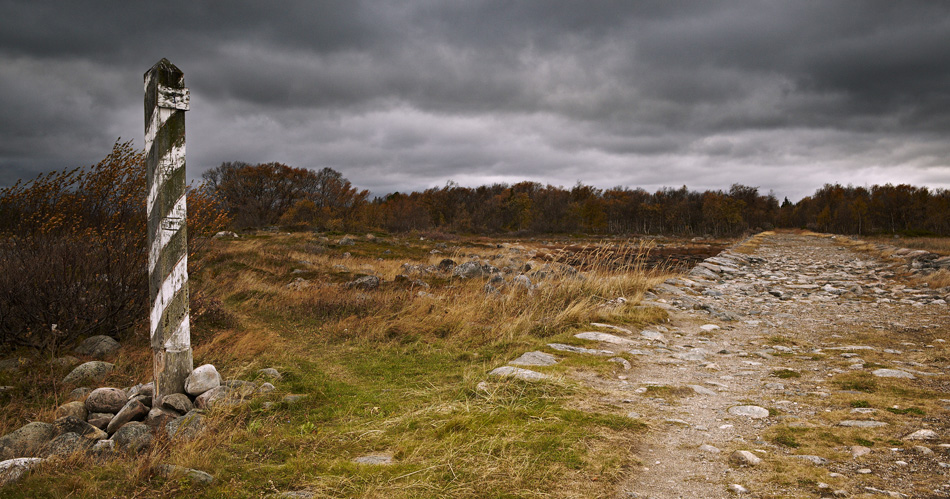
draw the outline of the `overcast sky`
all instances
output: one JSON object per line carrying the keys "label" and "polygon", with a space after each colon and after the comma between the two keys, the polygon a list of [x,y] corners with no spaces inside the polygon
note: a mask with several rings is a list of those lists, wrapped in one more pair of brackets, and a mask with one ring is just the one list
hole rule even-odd
{"label": "overcast sky", "polygon": [[193,100],[187,116],[187,167],[191,179],[224,161],[281,162],[297,167],[337,169],[356,185],[379,194],[441,186],[450,180],[466,185],[527,180],[569,186],[579,181],[605,188],[621,185],[652,190],[664,186],[722,190],[738,182],[796,200],[828,182],[861,185],[890,182],[950,188],[950,1],[657,1],[453,0],[233,2],[0,1],[0,186],[44,171],[91,164],[105,156],[119,136],[144,147],[142,74],[164,56],[182,69]]}

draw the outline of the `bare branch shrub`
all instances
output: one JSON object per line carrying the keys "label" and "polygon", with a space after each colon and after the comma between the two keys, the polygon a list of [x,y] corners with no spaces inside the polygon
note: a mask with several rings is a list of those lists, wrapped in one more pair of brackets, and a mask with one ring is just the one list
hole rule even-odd
{"label": "bare branch shrub", "polygon": [[[31,180],[0,190],[0,351],[21,346],[48,350],[92,334],[124,335],[147,316],[148,288],[146,261],[146,229],[144,153],[133,148],[132,143],[117,141],[108,155],[94,166],[48,173]],[[194,188],[189,198],[189,242],[223,226],[227,219]],[[52,324],[57,324],[58,335],[53,333]]]}

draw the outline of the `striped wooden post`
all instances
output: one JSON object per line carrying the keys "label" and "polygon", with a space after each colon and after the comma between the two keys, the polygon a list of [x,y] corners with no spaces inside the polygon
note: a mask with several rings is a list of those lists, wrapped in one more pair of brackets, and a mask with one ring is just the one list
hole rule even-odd
{"label": "striped wooden post", "polygon": [[145,74],[145,139],[148,195],[147,199],[149,288],[151,301],[150,330],[155,386],[153,399],[159,404],[165,395],[184,392],[184,381],[193,369],[193,363],[190,337],[186,234],[185,113],[189,108],[189,91],[184,85],[184,74],[164,57]]}

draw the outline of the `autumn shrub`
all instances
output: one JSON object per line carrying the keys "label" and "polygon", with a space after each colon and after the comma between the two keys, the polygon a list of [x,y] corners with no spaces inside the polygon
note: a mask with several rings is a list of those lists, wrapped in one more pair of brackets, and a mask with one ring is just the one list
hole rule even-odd
{"label": "autumn shrub", "polygon": [[[90,167],[51,172],[0,190],[0,350],[26,347],[55,350],[58,346],[92,334],[124,335],[147,317],[148,293],[146,238],[146,186],[144,153],[133,148],[132,142],[117,142],[102,161]],[[189,196],[188,237],[192,250],[201,237],[224,226],[226,219],[201,189],[193,189]]]}

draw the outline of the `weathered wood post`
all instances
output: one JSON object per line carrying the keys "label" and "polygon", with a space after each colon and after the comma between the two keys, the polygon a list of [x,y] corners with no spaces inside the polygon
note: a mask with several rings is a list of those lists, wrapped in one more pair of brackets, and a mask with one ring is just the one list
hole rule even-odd
{"label": "weathered wood post", "polygon": [[184,85],[184,73],[164,58],[145,73],[145,139],[147,178],[148,260],[151,307],[150,316],[150,333],[153,361],[155,387],[153,400],[160,404],[165,395],[184,392],[184,381],[193,369],[193,363],[190,336],[186,233],[185,113],[189,108],[189,91]]}

